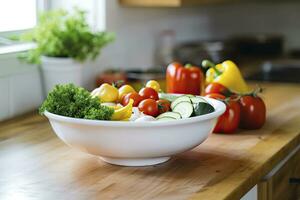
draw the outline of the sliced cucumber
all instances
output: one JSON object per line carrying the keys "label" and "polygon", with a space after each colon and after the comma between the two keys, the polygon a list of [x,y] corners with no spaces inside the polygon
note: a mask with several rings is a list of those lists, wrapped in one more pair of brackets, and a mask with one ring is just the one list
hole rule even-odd
{"label": "sliced cucumber", "polygon": [[176,118],[170,117],[160,117],[162,118],[158,118],[157,121],[171,121],[176,120]]}
{"label": "sliced cucumber", "polygon": [[198,116],[210,113],[215,111],[214,107],[208,103],[204,102],[198,102],[197,104],[193,104],[194,106],[194,115],[197,116]]}
{"label": "sliced cucumber", "polygon": [[201,102],[207,103],[207,102],[204,98],[200,97],[192,97],[194,98],[190,98],[192,103],[195,104],[197,104]]}
{"label": "sliced cucumber", "polygon": [[159,93],[159,98],[161,99],[165,99],[170,101],[171,102],[172,102],[179,97],[176,95],[169,94],[163,93]]}
{"label": "sliced cucumber", "polygon": [[177,105],[178,104],[182,102],[186,102],[191,103],[191,101],[189,97],[187,96],[181,96],[179,97],[172,102],[171,104],[171,108],[174,112],[174,109]]}
{"label": "sliced cucumber", "polygon": [[194,98],[195,96],[196,95],[186,94],[187,95],[183,95],[190,98]]}
{"label": "sliced cucumber", "polygon": [[191,102],[183,101],[179,102],[172,110],[175,112],[178,112],[181,116],[183,118],[188,118],[192,116],[193,112],[194,111],[193,106]]}
{"label": "sliced cucumber", "polygon": [[167,112],[160,114],[157,118],[157,119],[167,117],[171,117],[177,119],[181,119],[181,115],[179,113],[175,112]]}

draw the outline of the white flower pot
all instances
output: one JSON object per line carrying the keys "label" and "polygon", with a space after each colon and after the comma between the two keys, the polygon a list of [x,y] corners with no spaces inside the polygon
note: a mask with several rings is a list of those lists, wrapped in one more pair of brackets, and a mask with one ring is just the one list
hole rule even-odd
{"label": "white flower pot", "polygon": [[56,84],[60,84],[73,83],[79,86],[83,86],[83,67],[84,69],[83,63],[80,63],[70,58],[65,58],[51,57],[43,56],[41,59],[42,64],[41,65],[44,91],[46,95],[51,91]]}

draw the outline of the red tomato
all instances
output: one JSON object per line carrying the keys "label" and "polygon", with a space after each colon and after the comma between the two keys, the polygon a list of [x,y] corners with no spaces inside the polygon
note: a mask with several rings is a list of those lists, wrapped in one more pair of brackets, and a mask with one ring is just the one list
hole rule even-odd
{"label": "red tomato", "polygon": [[244,96],[240,98],[241,112],[241,117],[240,126],[241,128],[250,129],[257,129],[261,128],[264,124],[266,120],[266,108],[265,104],[261,98],[256,96]]}
{"label": "red tomato", "polygon": [[146,99],[142,101],[141,101],[139,105],[138,104],[138,109],[142,112],[147,115],[152,115],[150,116],[156,117],[159,113],[158,105],[156,101],[153,99]]}
{"label": "red tomato", "polygon": [[217,99],[223,99],[227,98],[223,95],[218,93],[212,93],[205,95],[207,97]]}
{"label": "red tomato", "polygon": [[154,89],[149,87],[144,87],[146,88],[142,88],[139,92],[139,95],[143,97],[145,99],[152,99],[157,100],[159,99],[158,94]]}
{"label": "red tomato", "polygon": [[[224,113],[219,117],[216,125],[213,132],[218,133],[232,133],[236,131],[239,125],[240,120],[241,110],[239,103],[236,100],[230,99],[229,98],[228,102],[224,102],[226,103],[226,109]],[[206,95],[206,97],[222,100],[224,101],[225,97],[224,95],[219,94],[215,93],[211,93],[211,94]]]}
{"label": "red tomato", "polygon": [[229,100],[228,104],[227,102],[225,113],[219,117],[216,125],[214,129],[214,132],[217,133],[232,133],[236,131],[239,125],[240,120],[241,110],[239,103],[237,101]]}
{"label": "red tomato", "polygon": [[139,105],[139,104],[144,98],[139,95],[139,94],[135,92],[131,92],[129,93],[124,96],[123,96],[121,104],[124,106],[126,106],[129,102],[130,99],[133,99],[134,101],[133,106],[136,107]]}
{"label": "red tomato", "polygon": [[171,105],[170,101],[163,99],[159,99],[161,100],[156,101],[158,105],[159,113],[160,114],[166,112],[170,110],[170,105]]}
{"label": "red tomato", "polygon": [[214,82],[209,84],[208,84],[205,89],[205,94],[217,93],[220,94],[227,96],[230,96],[232,94],[226,87],[219,83]]}

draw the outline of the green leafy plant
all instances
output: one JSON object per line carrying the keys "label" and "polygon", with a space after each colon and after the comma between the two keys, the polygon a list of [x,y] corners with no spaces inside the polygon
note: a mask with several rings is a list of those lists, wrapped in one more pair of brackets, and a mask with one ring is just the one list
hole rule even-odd
{"label": "green leafy plant", "polygon": [[20,57],[25,58],[26,62],[38,64],[40,63],[40,58],[42,55],[52,57],[63,57],[72,58],[78,61],[84,61],[88,59],[94,59],[99,55],[102,48],[114,40],[114,34],[106,32],[93,32],[86,21],[86,12],[75,8],[73,12],[69,13],[64,10],[55,10],[44,12],[40,14],[38,24],[33,30],[22,35],[20,39],[23,41],[32,41],[36,43],[37,47],[25,53]]}
{"label": "green leafy plant", "polygon": [[64,85],[56,85],[52,91],[48,95],[46,99],[43,103],[39,109],[40,114],[42,114],[46,111],[56,114],[69,117],[89,119],[102,120],[110,120],[114,112],[112,108],[106,106],[102,106],[98,97],[92,97],[88,91],[83,88],[75,86],[74,84],[66,84]]}

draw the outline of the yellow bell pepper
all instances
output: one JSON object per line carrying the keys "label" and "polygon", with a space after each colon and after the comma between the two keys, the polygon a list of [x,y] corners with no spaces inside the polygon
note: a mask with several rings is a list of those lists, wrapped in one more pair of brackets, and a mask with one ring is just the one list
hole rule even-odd
{"label": "yellow bell pepper", "polygon": [[93,96],[98,96],[100,99],[102,103],[107,102],[117,102],[119,94],[118,89],[111,85],[106,83],[105,83],[100,86],[100,87],[95,89],[91,94]]}
{"label": "yellow bell pepper", "polygon": [[209,67],[209,68],[206,73],[206,82],[209,83],[216,82],[221,84],[229,89],[230,91],[238,93],[246,93],[250,92],[250,90],[248,86],[242,76],[240,71],[235,63],[229,60],[228,60],[216,65],[211,62],[205,59],[202,63],[203,68],[204,67]]}
{"label": "yellow bell pepper", "polygon": [[128,121],[128,120],[131,116],[132,115],[133,103],[134,102],[131,98],[129,102],[126,106],[120,108],[116,107],[115,108],[114,114],[113,114],[111,119],[114,120],[124,121]]}

